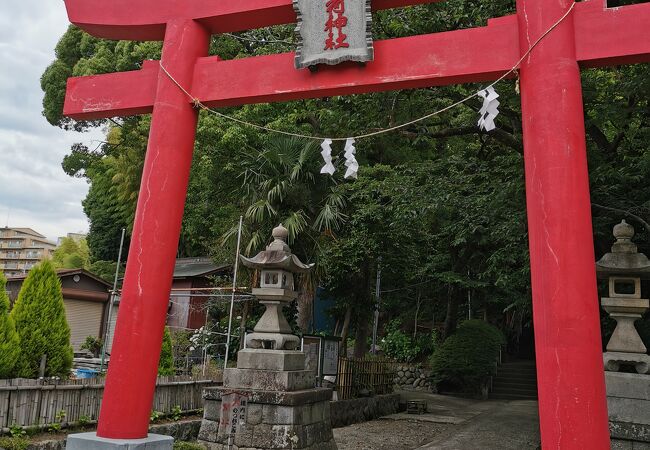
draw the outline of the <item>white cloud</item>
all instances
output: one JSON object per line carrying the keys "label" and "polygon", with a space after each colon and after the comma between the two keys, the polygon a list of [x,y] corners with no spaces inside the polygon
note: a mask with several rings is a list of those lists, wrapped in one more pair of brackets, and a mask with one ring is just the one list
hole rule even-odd
{"label": "white cloud", "polygon": [[41,114],[43,93],[40,88],[40,76],[54,58],[54,48],[58,40],[68,27],[68,22],[63,1],[22,0],[4,5],[0,20],[0,124],[0,226],[4,226],[9,216],[9,226],[30,227],[53,239],[71,232],[87,231],[88,224],[80,203],[87,193],[88,185],[84,180],[71,178],[62,171],[61,162],[73,143],[80,142],[93,147],[93,141],[103,139],[100,131],[85,133],[66,132],[49,124]]}

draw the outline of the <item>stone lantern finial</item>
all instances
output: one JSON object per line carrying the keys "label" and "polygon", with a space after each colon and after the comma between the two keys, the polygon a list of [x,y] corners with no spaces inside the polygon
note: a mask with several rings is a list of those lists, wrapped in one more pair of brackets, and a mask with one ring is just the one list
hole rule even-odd
{"label": "stone lantern finial", "polygon": [[637,247],[631,240],[635,233],[633,226],[629,224],[623,219],[620,223],[614,226],[613,230],[613,234],[617,241],[612,246],[612,253],[637,253]]}
{"label": "stone lantern finial", "polygon": [[288,230],[282,225],[284,224],[280,224],[272,230],[272,237],[277,240],[281,240],[285,242],[287,241],[288,237]]}

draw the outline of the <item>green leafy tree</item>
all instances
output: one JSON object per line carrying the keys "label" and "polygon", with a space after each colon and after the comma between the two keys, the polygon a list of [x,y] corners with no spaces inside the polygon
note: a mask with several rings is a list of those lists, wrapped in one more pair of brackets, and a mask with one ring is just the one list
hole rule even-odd
{"label": "green leafy tree", "polygon": [[88,245],[85,239],[76,240],[66,236],[52,254],[52,263],[56,269],[88,269],[90,266],[90,254]]}
{"label": "green leafy tree", "polygon": [[73,352],[70,342],[70,331],[66,318],[60,281],[50,260],[45,260],[33,268],[26,277],[14,306],[11,312],[11,316],[15,322],[17,331],[20,337],[21,355],[15,367],[16,375],[20,377],[32,378],[37,377],[42,356],[45,355],[47,359],[45,375],[67,377],[72,366]]}
{"label": "green leafy tree", "polygon": [[20,354],[20,339],[15,327],[14,321],[9,312],[10,304],[8,296],[6,292],[6,279],[0,271],[0,378],[10,378],[13,374],[14,368]]}
{"label": "green leafy tree", "polygon": [[165,327],[158,369],[158,374],[167,376],[176,374],[175,373],[173,350],[171,334],[168,328]]}

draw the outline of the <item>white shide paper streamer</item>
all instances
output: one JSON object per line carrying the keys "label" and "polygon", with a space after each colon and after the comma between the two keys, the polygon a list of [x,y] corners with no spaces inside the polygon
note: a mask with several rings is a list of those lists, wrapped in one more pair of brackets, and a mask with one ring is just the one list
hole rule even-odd
{"label": "white shide paper streamer", "polygon": [[325,164],[321,169],[320,174],[326,174],[333,175],[335,171],[335,168],[332,162],[332,154],[331,156],[332,151],[331,147],[332,141],[331,139],[325,139],[321,144],[322,149],[321,154],[325,163]]}
{"label": "white shide paper streamer", "polygon": [[352,178],[356,179],[359,165],[355,157],[356,149],[354,145],[356,139],[352,138],[347,138],[344,151],[344,156],[346,160],[345,165],[347,168],[344,178]]}
{"label": "white shide paper streamer", "polygon": [[480,116],[478,123],[479,128],[488,132],[496,128],[494,120],[499,113],[498,108],[500,103],[497,99],[499,96],[491,85],[484,90],[478,92],[478,95],[484,99],[482,107],[479,112]]}

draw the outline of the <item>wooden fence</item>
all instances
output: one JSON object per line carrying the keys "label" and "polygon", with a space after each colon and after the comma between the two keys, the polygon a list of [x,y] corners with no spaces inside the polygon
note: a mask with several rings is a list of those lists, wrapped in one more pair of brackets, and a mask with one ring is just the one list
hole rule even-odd
{"label": "wooden fence", "polygon": [[[5,433],[9,427],[16,425],[28,427],[35,426],[46,426],[53,423],[61,423],[66,424],[78,422],[80,418],[85,421],[97,421],[104,388],[104,378],[59,381],[24,379],[0,380],[0,429]],[[190,376],[176,376],[172,377],[158,377],[152,410],[167,414],[178,405],[183,412],[197,410],[203,408],[202,389],[218,384],[214,380],[197,379]]]}
{"label": "wooden fence", "polygon": [[358,397],[361,390],[366,390],[373,394],[387,394],[393,392],[393,382],[398,364],[397,362],[385,359],[369,359],[347,358],[340,357],[338,363],[337,389],[338,399],[342,400],[352,398]]}

